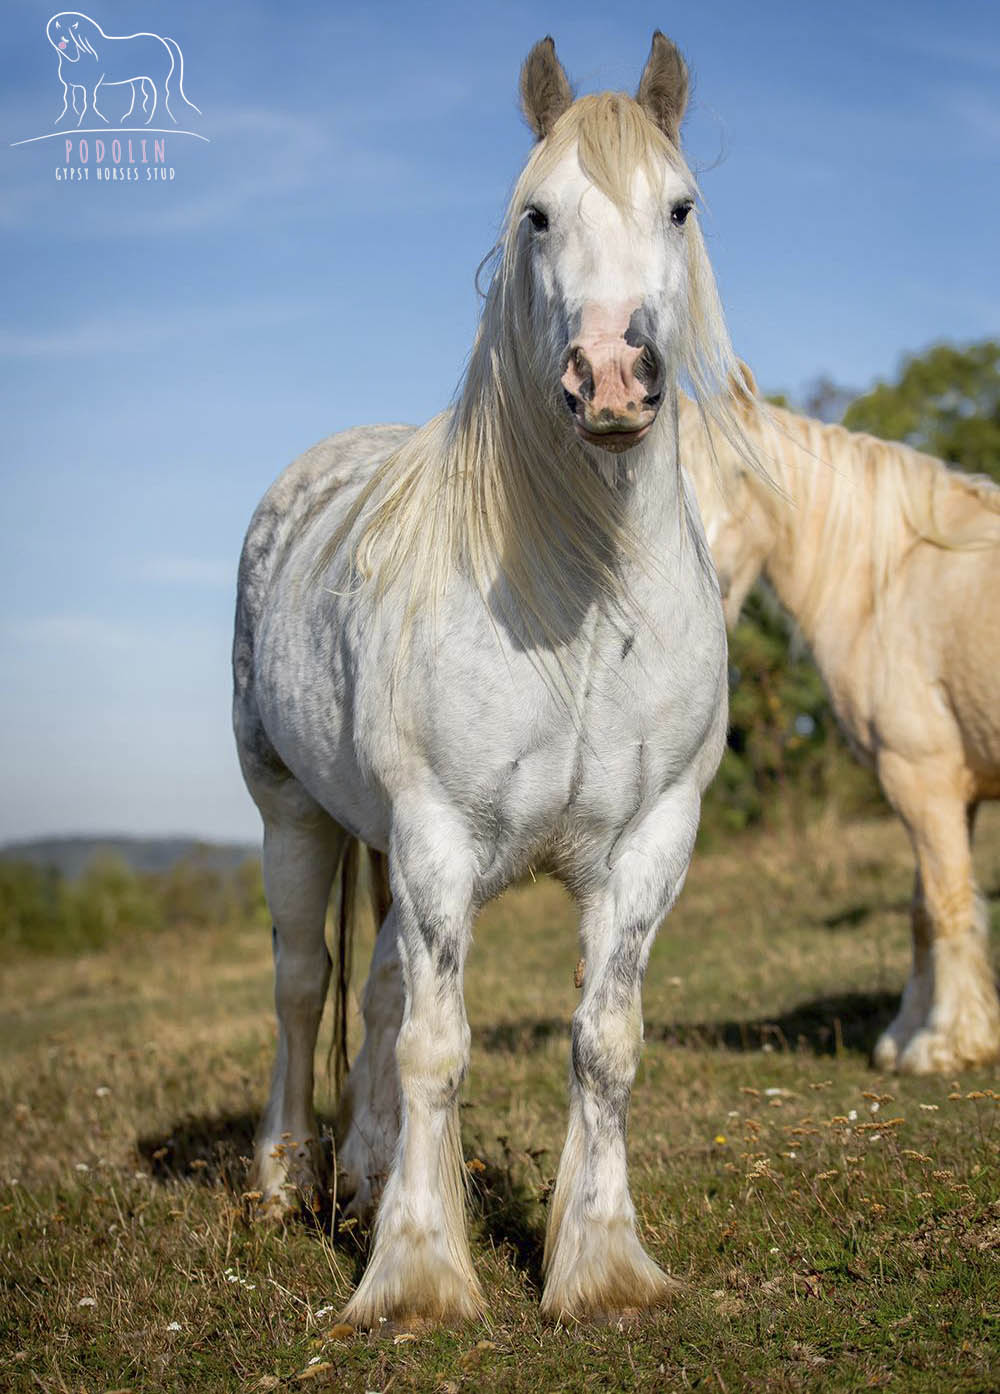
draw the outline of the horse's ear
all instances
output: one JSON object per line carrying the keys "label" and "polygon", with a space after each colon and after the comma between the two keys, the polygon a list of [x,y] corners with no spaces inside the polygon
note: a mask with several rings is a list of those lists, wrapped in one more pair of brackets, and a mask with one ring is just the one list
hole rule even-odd
{"label": "horse's ear", "polygon": [[730,386],[732,394],[741,404],[746,406],[755,405],[755,400],[759,395],[759,390],[757,382],[750,368],[743,360],[738,358],[736,368],[730,376]]}
{"label": "horse's ear", "polygon": [[757,380],[741,357],[736,359],[736,366],[729,375],[729,390],[736,405],[736,411],[751,418],[759,405],[760,390],[757,386]]}
{"label": "horse's ear", "polygon": [[520,77],[520,89],[522,113],[539,141],[547,136],[558,119],[572,103],[573,95],[566,75],[556,55],[553,39],[549,36],[535,44],[523,64]]}
{"label": "horse's ear", "polygon": [[680,129],[688,101],[689,84],[687,67],[678,48],[658,30],[653,35],[650,55],[640,81],[637,97],[639,103],[675,146],[680,147]]}

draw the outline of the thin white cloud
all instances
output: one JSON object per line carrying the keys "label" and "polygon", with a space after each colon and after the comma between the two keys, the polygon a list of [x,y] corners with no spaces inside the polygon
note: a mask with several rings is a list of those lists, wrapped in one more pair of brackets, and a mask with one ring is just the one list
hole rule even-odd
{"label": "thin white cloud", "polygon": [[217,588],[233,588],[235,584],[236,566],[231,560],[193,558],[184,556],[162,556],[147,559],[140,567],[140,577],[145,580],[170,585]]}
{"label": "thin white cloud", "polygon": [[96,317],[76,324],[45,329],[0,329],[0,357],[56,359],[97,353],[145,351],[172,340],[231,333],[285,323],[315,312],[314,304],[293,301],[280,304],[263,302],[217,307],[192,305],[182,312],[150,315]]}
{"label": "thin white cloud", "polygon": [[32,645],[47,646],[82,646],[91,649],[123,651],[135,648],[139,635],[127,626],[101,617],[85,614],[67,614],[35,617],[11,622],[6,627],[6,632],[13,640]]}
{"label": "thin white cloud", "polygon": [[1000,45],[994,43],[978,42],[970,38],[949,36],[937,33],[933,36],[912,34],[903,26],[893,32],[893,44],[904,50],[920,54],[934,60],[936,64],[951,62],[981,70],[1000,71]]}

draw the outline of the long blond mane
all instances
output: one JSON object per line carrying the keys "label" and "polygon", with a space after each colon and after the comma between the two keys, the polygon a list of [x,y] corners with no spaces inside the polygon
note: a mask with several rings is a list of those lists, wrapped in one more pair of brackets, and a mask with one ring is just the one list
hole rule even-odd
{"label": "long blond mane", "polygon": [[[797,617],[808,630],[830,587],[842,582],[844,559],[866,555],[870,564],[871,606],[878,611],[901,564],[915,546],[926,545],[953,551],[1000,546],[1000,487],[984,476],[971,476],[911,447],[805,417],[786,409],[745,402],[747,429],[778,489],[770,488],[748,475],[746,481],[767,514],[784,549],[811,547],[811,572]],[[725,495],[746,472],[733,452],[713,447],[689,402],[681,410],[682,459],[697,451],[696,470],[715,468]]]}
{"label": "long blond mane", "polygon": [[[517,183],[507,211],[478,334],[454,406],[415,432],[375,473],[318,557],[317,575],[338,561],[351,586],[371,585],[380,599],[397,581],[409,588],[404,631],[415,614],[434,607],[456,570],[466,569],[485,596],[501,573],[522,616],[546,637],[552,637],[552,614],[582,580],[613,599],[619,583],[620,558],[637,553],[615,488],[591,463],[567,427],[565,410],[544,349],[533,357],[528,282],[517,248],[517,223],[535,188],[575,144],[584,173],[627,217],[635,172],[641,169],[655,188],[669,165],[695,184],[678,150],[633,99],[623,94],[607,93],[579,98],[557,121],[548,137],[535,147]],[[695,214],[686,225],[688,285],[687,327],[677,364],[720,432],[751,462],[755,460],[725,386],[736,364]]]}

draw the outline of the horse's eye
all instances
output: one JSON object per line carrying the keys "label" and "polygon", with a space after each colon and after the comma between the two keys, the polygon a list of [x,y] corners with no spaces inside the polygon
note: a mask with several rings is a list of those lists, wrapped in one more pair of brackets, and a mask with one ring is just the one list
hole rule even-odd
{"label": "horse's eye", "polygon": [[693,207],[693,200],[689,199],[683,199],[672,207],[670,216],[673,224],[678,227],[683,227],[689,214]]}
{"label": "horse's eye", "polygon": [[547,230],[549,226],[549,220],[547,215],[539,208],[533,206],[526,208],[526,215],[533,229],[538,232],[543,232]]}

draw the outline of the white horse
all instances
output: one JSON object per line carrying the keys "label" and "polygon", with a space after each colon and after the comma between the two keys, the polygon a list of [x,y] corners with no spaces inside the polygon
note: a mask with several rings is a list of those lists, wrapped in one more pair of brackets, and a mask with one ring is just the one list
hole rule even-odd
{"label": "white horse", "polygon": [[367,1270],[344,1315],[352,1323],[473,1316],[484,1307],[467,1240],[457,1097],[470,1059],[462,975],[475,912],[531,865],[549,865],[578,898],[587,976],[572,1028],[570,1123],[548,1219],[543,1309],[554,1317],[649,1307],[664,1298],[669,1282],[638,1241],[626,1172],[626,1117],[642,1036],[640,985],[654,935],[685,881],[704,790],[721,758],[727,722],[725,633],[720,597],[692,492],[678,465],[676,375],[683,368],[714,410],[729,411],[725,380],[733,362],[694,209],[695,184],[678,150],[688,73],[674,46],[658,32],[637,93],[590,96],[575,102],[550,38],[536,45],[522,69],[522,106],[539,140],[513,193],[477,340],[456,406],[419,429],[377,425],[348,431],[309,450],[272,486],[251,522],[241,563],[234,652],[236,733],[244,776],[264,819],[264,879],[273,916],[279,1037],[271,1094],[255,1145],[255,1180],[266,1206],[281,1212],[320,1184],[321,1157],[312,1100],[314,1048],[331,966],[323,935],[327,897],[352,838],[389,854],[392,907],[378,937],[365,1003],[367,1039],[348,1086],[337,1179],[364,1210],[387,1172]]}
{"label": "white horse", "polygon": [[1000,1056],[1000,1011],[989,954],[988,915],[974,884],[970,842],[979,802],[1000,797],[1000,646],[994,602],[1000,582],[1000,489],[895,442],[886,442],[774,408],[763,414],[750,391],[742,394],[747,425],[781,485],[780,494],[748,471],[724,437],[709,438],[695,403],[681,401],[682,452],[695,484],[723,589],[727,621],[734,625],[748,591],[762,571],[803,630],[853,748],[875,766],[882,788],[908,829],[917,864],[912,913],[913,968],[898,1015],[874,1047],[877,1066],[909,1073],[954,1072]]}
{"label": "white horse", "polygon": [[[72,107],[80,126],[88,108],[88,98],[93,115],[107,124],[107,119],[96,105],[100,88],[130,87],[132,104],[121,119],[126,120],[134,112],[137,84],[142,93],[142,108],[148,126],[155,115],[161,90],[163,107],[175,125],[177,120],[170,107],[170,84],[176,73],[176,91],[190,109],[201,114],[200,109],[186,97],[183,87],[183,53],[174,39],[146,32],[120,36],[106,34],[97,22],[80,12],[60,12],[49,19],[45,36],[58,54],[58,77],[63,89],[63,108],[53,124],[58,125],[68,111],[72,91]],[[82,105],[76,103],[79,94]]]}

